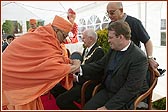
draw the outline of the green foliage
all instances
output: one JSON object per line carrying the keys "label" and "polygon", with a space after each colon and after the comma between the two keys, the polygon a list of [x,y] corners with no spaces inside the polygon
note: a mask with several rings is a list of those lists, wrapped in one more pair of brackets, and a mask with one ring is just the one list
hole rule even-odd
{"label": "green foliage", "polygon": [[10,34],[14,34],[14,25],[12,21],[8,20],[7,20],[3,23],[2,28],[3,32],[4,31],[3,33]]}
{"label": "green foliage", "polygon": [[44,26],[44,20],[38,20],[37,22],[37,26]]}
{"label": "green foliage", "polygon": [[11,34],[20,33],[22,32],[22,26],[20,25],[21,24],[16,21],[7,20],[3,23],[2,27],[3,33],[7,34]]}
{"label": "green foliage", "polygon": [[19,31],[17,32],[19,33],[23,32],[22,25],[21,27],[20,23],[17,23]]}
{"label": "green foliage", "polygon": [[103,30],[99,30],[97,31],[98,39],[98,44],[102,47],[105,52],[106,53],[107,53],[110,47],[108,41],[108,30],[106,29],[101,29]]}
{"label": "green foliage", "polygon": [[30,27],[29,21],[26,21],[26,24],[27,32]]}
{"label": "green foliage", "polygon": [[153,107],[159,110],[165,110],[166,108],[166,98],[163,98],[157,101],[153,102]]}

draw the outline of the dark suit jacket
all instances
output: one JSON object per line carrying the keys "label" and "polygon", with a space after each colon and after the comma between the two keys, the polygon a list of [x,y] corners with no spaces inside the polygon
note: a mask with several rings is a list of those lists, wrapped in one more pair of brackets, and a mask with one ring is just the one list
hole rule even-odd
{"label": "dark suit jacket", "polygon": [[[109,83],[110,87],[111,88],[106,88],[104,85],[104,89],[108,90],[111,95],[111,99],[105,104],[105,107],[108,109],[121,109],[129,103],[133,99],[143,91],[147,90],[146,75],[148,67],[148,62],[145,53],[132,42],[131,43],[129,47],[120,61],[116,67],[112,74],[111,82]],[[95,63],[85,64],[87,65],[82,65],[83,77],[88,77],[86,78],[94,79],[95,77],[99,77],[103,72],[105,74],[104,77],[106,77],[106,73],[108,67],[109,62],[114,59],[116,52],[115,50],[110,50],[108,54],[107,54],[100,60]]]}
{"label": "dark suit jacket", "polygon": [[8,45],[7,41],[6,43],[5,41],[4,44],[2,46],[2,52],[5,50]]}
{"label": "dark suit jacket", "polygon": [[[90,50],[88,54],[86,55],[88,56],[92,56],[86,60],[85,61],[84,65],[85,64],[86,64],[100,60],[104,55],[104,52],[102,48],[97,45],[97,42]],[[87,77],[80,76],[78,77],[79,83],[80,84],[82,84],[89,79],[85,78]],[[86,50],[85,48],[82,54],[82,63],[84,61],[84,57],[85,51]],[[100,78],[99,79],[100,81]]]}

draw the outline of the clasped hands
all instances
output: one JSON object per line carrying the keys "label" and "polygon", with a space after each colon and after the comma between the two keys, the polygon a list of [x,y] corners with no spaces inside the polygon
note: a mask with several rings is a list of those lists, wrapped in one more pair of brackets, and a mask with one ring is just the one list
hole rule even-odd
{"label": "clasped hands", "polygon": [[80,71],[80,69],[81,61],[77,59],[74,59],[70,61],[71,67],[71,73],[73,74]]}

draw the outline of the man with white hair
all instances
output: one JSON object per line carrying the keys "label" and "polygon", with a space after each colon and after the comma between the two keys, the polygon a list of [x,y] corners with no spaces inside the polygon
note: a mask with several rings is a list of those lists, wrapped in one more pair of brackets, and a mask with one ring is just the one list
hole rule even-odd
{"label": "man with white hair", "polygon": [[[82,39],[84,43],[85,48],[82,55],[82,64],[86,64],[94,62],[99,60],[104,56],[104,52],[102,48],[101,47],[97,45],[97,33],[92,29],[86,29],[83,33],[83,37]],[[84,77],[79,74],[74,76],[74,80],[76,81],[74,85],[74,87],[67,91],[59,95],[56,99],[57,105],[58,105],[60,109],[80,109],[72,102],[74,101],[78,101],[80,98],[82,85],[88,80],[90,80],[86,77]],[[92,94],[92,90],[93,90],[95,84],[93,84],[89,86],[86,91],[87,91],[85,95],[86,95],[86,101],[90,99]],[[100,80],[101,77],[98,77],[94,80]]]}

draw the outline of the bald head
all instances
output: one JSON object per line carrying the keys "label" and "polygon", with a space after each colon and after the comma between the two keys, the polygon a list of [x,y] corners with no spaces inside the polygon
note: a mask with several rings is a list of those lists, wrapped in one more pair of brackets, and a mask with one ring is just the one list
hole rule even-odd
{"label": "bald head", "polygon": [[122,2],[109,2],[107,6],[107,13],[112,22],[122,19],[124,15],[123,11],[123,7]]}
{"label": "bald head", "polygon": [[122,2],[109,2],[107,6],[108,7],[117,8],[115,9],[122,8],[123,8]]}

